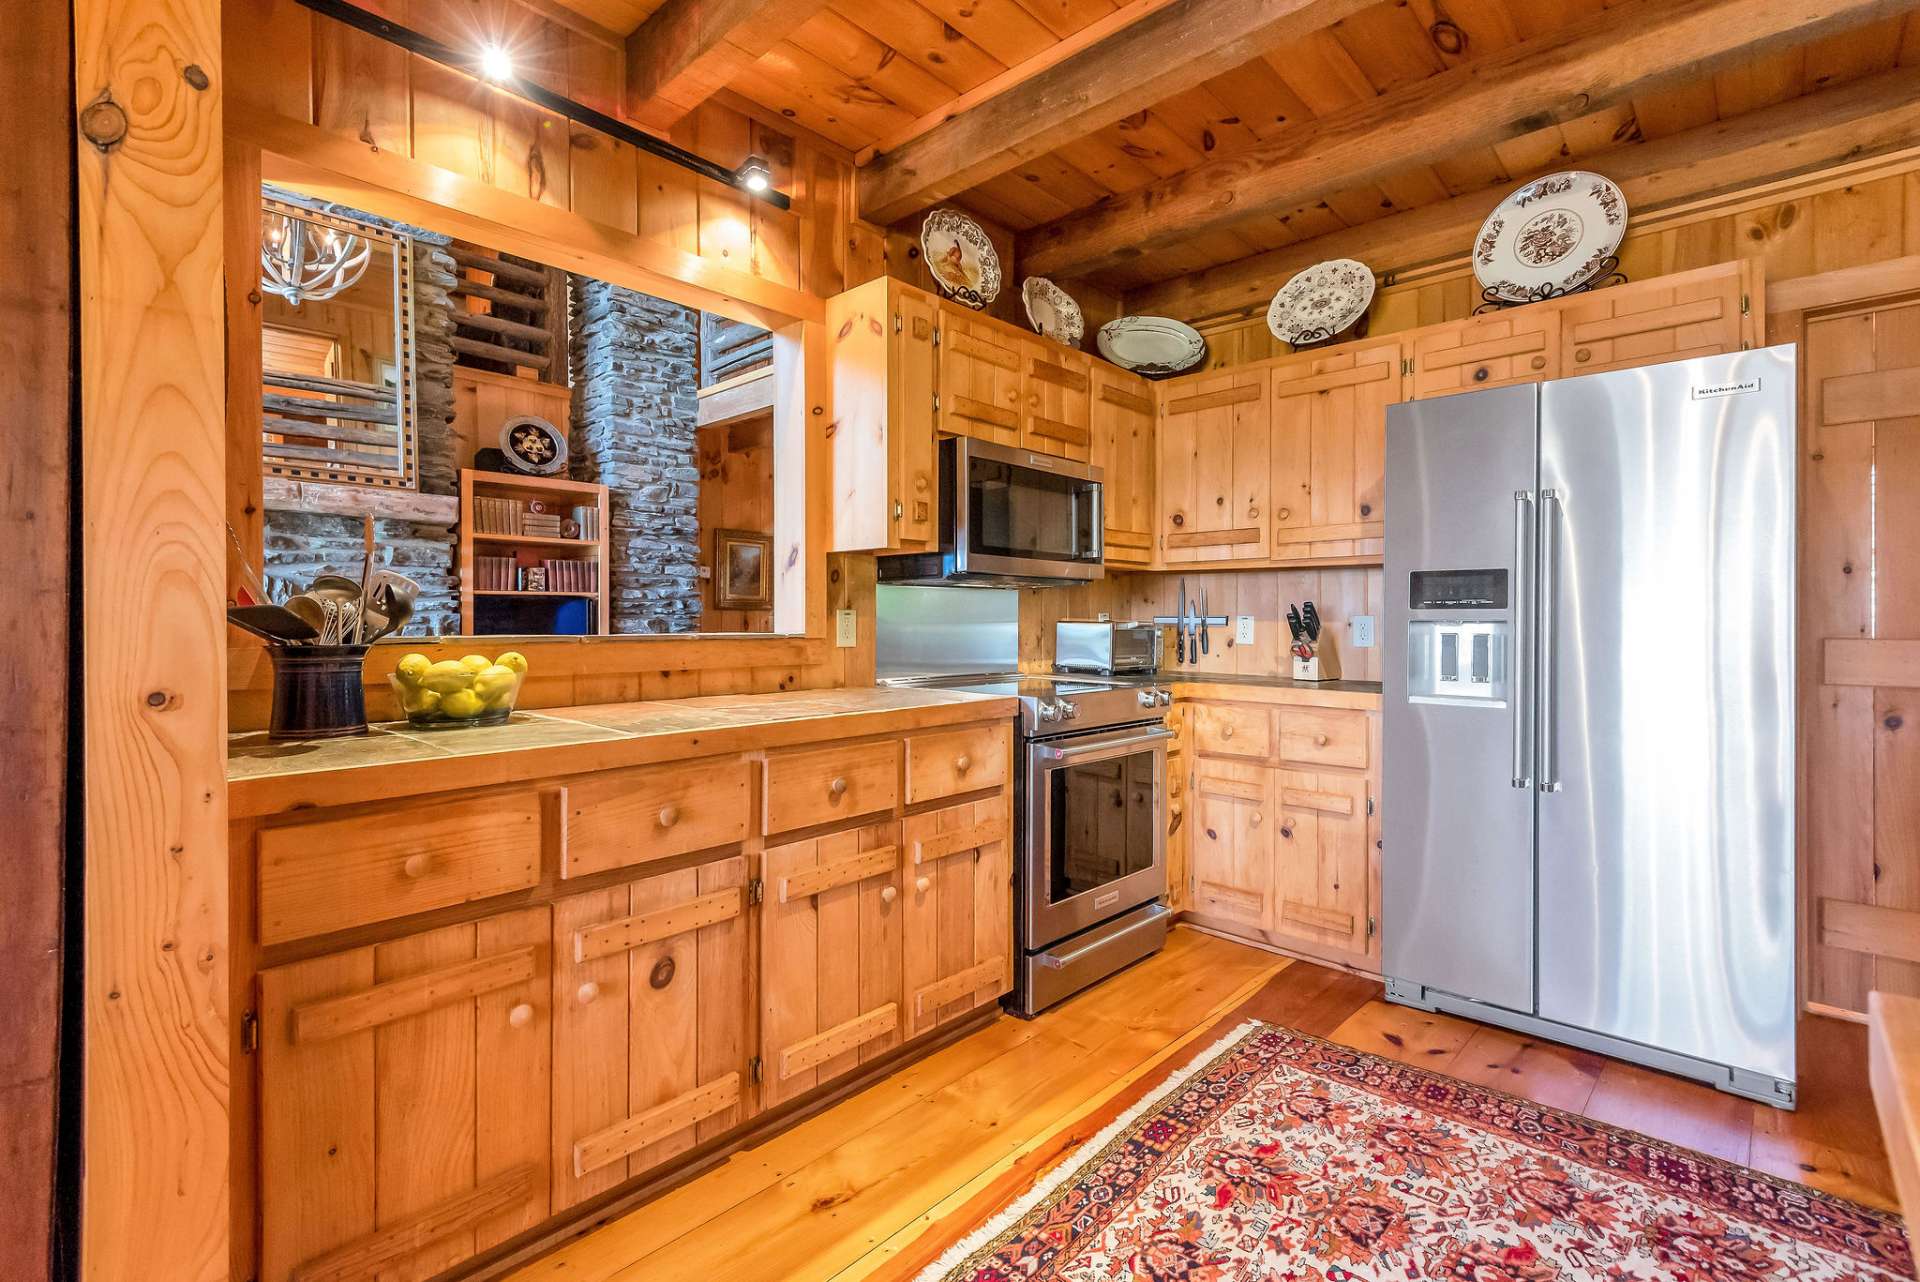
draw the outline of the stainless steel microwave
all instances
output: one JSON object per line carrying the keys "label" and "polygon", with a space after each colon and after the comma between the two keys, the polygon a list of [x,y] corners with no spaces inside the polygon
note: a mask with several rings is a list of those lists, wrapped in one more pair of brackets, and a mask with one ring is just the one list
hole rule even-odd
{"label": "stainless steel microwave", "polygon": [[948,437],[938,443],[939,550],[880,557],[877,577],[885,583],[1006,585],[1061,584],[1102,578],[1104,529],[1102,470],[1087,464],[962,437]]}

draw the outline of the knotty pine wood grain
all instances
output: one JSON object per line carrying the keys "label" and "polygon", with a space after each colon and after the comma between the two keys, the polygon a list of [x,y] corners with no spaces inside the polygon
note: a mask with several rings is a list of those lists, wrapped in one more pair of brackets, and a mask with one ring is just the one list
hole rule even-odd
{"label": "knotty pine wood grain", "polygon": [[222,71],[219,5],[212,0],[74,0],[74,96],[80,110],[108,92],[129,117],[126,138],[106,153],[77,140],[80,299],[80,467],[87,503],[83,530],[86,755],[85,1032],[83,1139],[87,1176],[81,1195],[81,1276],[218,1279],[228,1270],[228,1051],[226,807],[224,780],[225,686],[215,663],[226,642],[221,596],[225,577],[222,217]]}

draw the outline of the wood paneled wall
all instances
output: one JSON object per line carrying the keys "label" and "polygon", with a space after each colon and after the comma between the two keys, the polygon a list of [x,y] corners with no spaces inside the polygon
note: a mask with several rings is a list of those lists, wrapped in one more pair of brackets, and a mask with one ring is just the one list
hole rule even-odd
{"label": "wood paneled wall", "polygon": [[553,424],[564,434],[570,432],[571,394],[569,387],[492,372],[455,367],[453,373],[454,417],[452,427],[456,440],[456,467],[472,467],[477,448],[498,448],[501,425],[509,418],[524,415],[538,416]]}
{"label": "wood paneled wall", "polygon": [[736,423],[711,426],[698,431],[696,465],[700,474],[698,502],[701,562],[712,571],[700,584],[702,600],[701,630],[725,632],[766,631],[771,628],[771,610],[720,609],[715,603],[717,584],[724,569],[717,556],[715,535],[720,528],[771,534],[773,513],[773,471],[772,426],[770,416],[763,415]]}

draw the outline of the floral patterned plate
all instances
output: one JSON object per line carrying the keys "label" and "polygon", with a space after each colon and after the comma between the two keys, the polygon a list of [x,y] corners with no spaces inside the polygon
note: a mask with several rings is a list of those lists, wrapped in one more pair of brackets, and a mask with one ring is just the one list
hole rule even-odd
{"label": "floral patterned plate", "polygon": [[1066,346],[1078,348],[1084,333],[1084,319],[1078,304],[1056,284],[1044,277],[1027,277],[1022,284],[1022,295],[1026,313],[1036,332]]}
{"label": "floral patterned plate", "polygon": [[929,213],[922,224],[921,247],[927,267],[940,288],[964,304],[977,310],[987,308],[999,294],[1002,282],[1001,265],[991,240],[977,222],[954,208],[940,208]]}
{"label": "floral patterned plate", "polygon": [[1609,179],[1588,171],[1563,171],[1536,180],[1510,193],[1488,217],[1476,238],[1473,253],[1474,272],[1489,299],[1524,303],[1557,296],[1585,283],[1608,266],[1624,235],[1629,210],[1621,190]]}
{"label": "floral patterned plate", "polygon": [[1348,329],[1364,315],[1375,293],[1375,276],[1365,264],[1349,259],[1334,259],[1321,262],[1296,274],[1277,291],[1268,308],[1267,325],[1278,340],[1297,346],[1323,342]]}
{"label": "floral patterned plate", "polygon": [[1147,377],[1166,376],[1183,372],[1199,362],[1205,356],[1206,344],[1202,335],[1190,326],[1169,318],[1145,315],[1122,316],[1102,326],[1095,339],[1102,356],[1120,367]]}

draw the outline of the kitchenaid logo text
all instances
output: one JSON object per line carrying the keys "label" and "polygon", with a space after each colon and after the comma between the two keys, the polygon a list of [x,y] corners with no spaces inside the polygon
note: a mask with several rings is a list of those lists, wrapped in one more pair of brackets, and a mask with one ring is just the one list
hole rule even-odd
{"label": "kitchenaid logo text", "polygon": [[1729,383],[1691,387],[1692,399],[1697,400],[1751,393],[1760,390],[1761,384],[1760,377]]}

